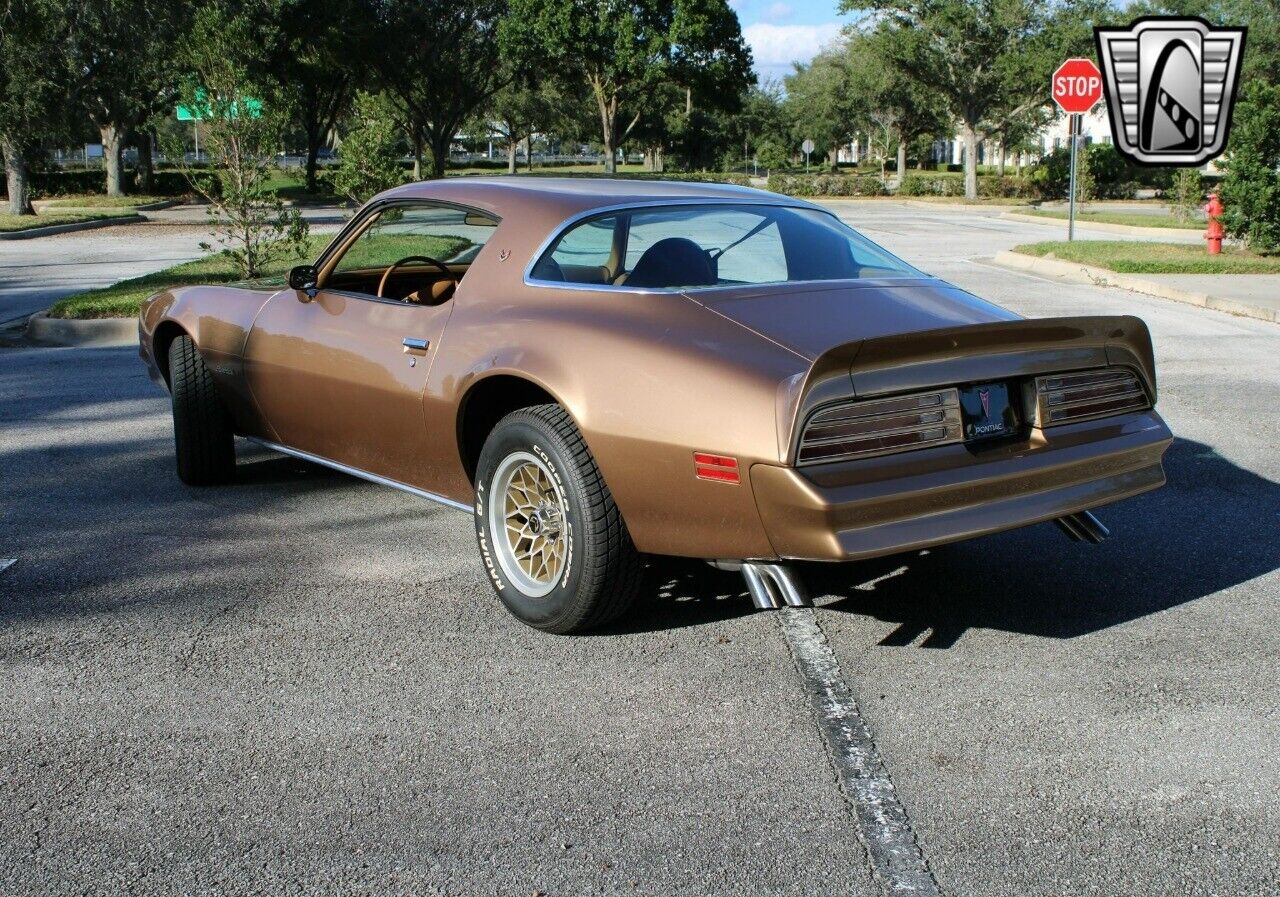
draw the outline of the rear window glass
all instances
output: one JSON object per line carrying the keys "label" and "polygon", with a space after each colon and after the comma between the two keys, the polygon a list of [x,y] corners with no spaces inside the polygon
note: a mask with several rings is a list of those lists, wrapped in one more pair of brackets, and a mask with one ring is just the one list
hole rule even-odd
{"label": "rear window glass", "polygon": [[823,280],[919,276],[919,272],[848,227],[832,214],[818,210],[757,205],[739,206],[725,204],[636,209],[628,212],[614,212],[575,224],[564,232],[536,263],[531,273],[536,280],[640,288],[690,288]]}

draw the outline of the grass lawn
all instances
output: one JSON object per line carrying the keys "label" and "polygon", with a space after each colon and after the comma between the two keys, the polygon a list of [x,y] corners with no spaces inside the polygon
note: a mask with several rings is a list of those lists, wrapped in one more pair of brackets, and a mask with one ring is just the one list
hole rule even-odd
{"label": "grass lawn", "polygon": [[[216,254],[174,266],[148,275],[121,281],[111,286],[88,291],[59,300],[49,311],[50,318],[112,318],[136,316],[143,301],[154,293],[171,286],[238,282],[242,277],[224,254]],[[464,239],[458,238],[406,235],[395,235],[362,240],[352,252],[362,252],[352,263],[362,266],[378,267],[412,254],[426,254],[445,260],[470,243]],[[283,286],[283,276],[295,265],[314,260],[333,237],[333,234],[311,235],[306,253],[300,257],[276,260],[268,267],[263,277],[274,278]]]}
{"label": "grass lawn", "polygon": [[14,232],[61,224],[78,223],[132,214],[132,209],[121,208],[117,209],[105,209],[101,211],[80,213],[74,212],[17,216],[6,213],[0,213],[0,232]]}
{"label": "grass lawn", "polygon": [[1127,241],[1050,241],[1016,246],[1013,251],[1024,254],[1096,266],[1120,273],[1261,274],[1280,274],[1280,255],[1264,256],[1238,249],[1225,248],[1219,256],[1210,256],[1201,245]]}
{"label": "grass lawn", "polygon": [[132,210],[138,206],[173,200],[175,197],[132,195],[117,197],[95,194],[83,194],[63,197],[42,201],[40,206],[47,209],[119,209]]}
{"label": "grass lawn", "polygon": [[[1180,221],[1172,215],[1147,214],[1112,211],[1078,211],[1076,217],[1077,222],[1090,222],[1170,229],[1190,229],[1203,231],[1204,227],[1193,222],[1189,223]],[[1031,212],[1033,216],[1066,220],[1070,217],[1068,210],[1044,210],[1038,209]]]}

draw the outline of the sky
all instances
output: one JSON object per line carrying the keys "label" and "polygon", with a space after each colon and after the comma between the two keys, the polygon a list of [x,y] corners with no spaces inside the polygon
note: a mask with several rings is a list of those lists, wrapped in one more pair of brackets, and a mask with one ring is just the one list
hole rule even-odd
{"label": "sky", "polygon": [[738,14],[746,41],[751,46],[757,72],[761,79],[778,78],[791,72],[793,61],[807,62],[823,47],[838,37],[841,28],[852,20],[852,16],[836,14],[838,0],[729,0],[729,4]]}

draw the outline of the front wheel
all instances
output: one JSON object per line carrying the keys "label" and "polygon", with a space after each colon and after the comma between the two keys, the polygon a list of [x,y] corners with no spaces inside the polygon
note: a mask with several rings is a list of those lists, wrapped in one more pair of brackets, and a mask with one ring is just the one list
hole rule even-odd
{"label": "front wheel", "polygon": [[180,480],[188,485],[203,486],[228,482],[234,477],[235,461],[234,437],[231,419],[219,396],[211,373],[190,337],[182,335],[173,340],[169,348],[169,368],[177,470]]}
{"label": "front wheel", "polygon": [[475,515],[478,542],[489,578],[507,608],[525,623],[548,632],[571,633],[598,627],[623,614],[636,599],[642,572],[639,556],[599,471],[571,417],[556,404],[519,409],[501,420],[485,442],[478,464]]}

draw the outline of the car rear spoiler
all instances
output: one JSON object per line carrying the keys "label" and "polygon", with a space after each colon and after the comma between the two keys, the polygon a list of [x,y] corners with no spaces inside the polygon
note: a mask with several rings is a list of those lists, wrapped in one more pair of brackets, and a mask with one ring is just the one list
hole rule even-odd
{"label": "car rear spoiler", "polygon": [[1153,350],[1148,329],[1142,320],[1133,316],[1088,316],[1030,319],[960,326],[880,337],[836,346],[816,358],[801,390],[792,421],[791,437],[812,411],[834,401],[866,398],[942,386],[1116,365],[1133,369],[1142,379],[1154,404],[1156,393]]}

